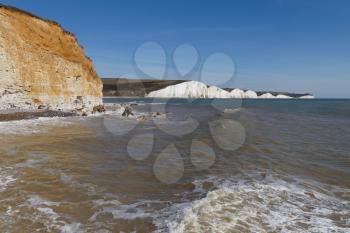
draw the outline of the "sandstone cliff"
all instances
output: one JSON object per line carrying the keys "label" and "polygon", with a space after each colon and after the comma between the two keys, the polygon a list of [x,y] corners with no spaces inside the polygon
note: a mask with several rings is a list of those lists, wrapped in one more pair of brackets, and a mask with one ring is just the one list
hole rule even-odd
{"label": "sandstone cliff", "polygon": [[0,109],[13,108],[29,109],[36,108],[41,105],[49,106],[53,109],[60,109],[64,110],[81,109],[91,110],[93,107],[102,103],[102,83],[97,74],[90,59],[85,56],[83,48],[78,44],[77,40],[73,34],[65,31],[56,23],[48,20],[44,20],[29,13],[10,7],[0,5]]}

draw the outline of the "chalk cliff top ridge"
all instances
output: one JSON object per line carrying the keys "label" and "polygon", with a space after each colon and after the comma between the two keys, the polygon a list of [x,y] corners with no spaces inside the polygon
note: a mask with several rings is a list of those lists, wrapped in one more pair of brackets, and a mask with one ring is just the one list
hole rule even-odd
{"label": "chalk cliff top ridge", "polygon": [[[219,88],[215,86],[211,86],[207,87],[207,85],[203,83],[196,81],[190,81],[184,82],[179,84],[171,85],[159,90],[150,92],[146,97],[167,98],[233,98],[256,99],[260,98],[267,99],[265,98],[288,99],[293,97],[281,94],[274,96],[270,93],[259,95],[255,91],[249,90],[245,91],[238,89],[234,89],[233,91],[229,92],[223,89]],[[305,96],[301,96],[298,98],[315,98],[311,95],[307,95]]]}

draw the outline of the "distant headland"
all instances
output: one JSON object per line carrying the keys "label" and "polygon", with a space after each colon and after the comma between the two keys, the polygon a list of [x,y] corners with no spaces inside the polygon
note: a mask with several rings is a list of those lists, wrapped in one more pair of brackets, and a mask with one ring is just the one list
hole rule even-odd
{"label": "distant headland", "polygon": [[311,93],[293,93],[273,91],[261,91],[243,90],[236,88],[221,88],[214,86],[209,86],[201,82],[185,80],[168,80],[136,79],[114,78],[102,78],[103,86],[103,93],[104,97],[149,97],[172,98],[240,98],[247,99],[245,98],[256,99],[271,99],[275,98],[279,99],[296,98],[315,98]]}

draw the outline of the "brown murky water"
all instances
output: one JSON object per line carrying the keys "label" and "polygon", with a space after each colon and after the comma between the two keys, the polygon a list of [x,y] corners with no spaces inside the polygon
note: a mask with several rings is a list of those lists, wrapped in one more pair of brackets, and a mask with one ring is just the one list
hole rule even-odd
{"label": "brown murky water", "polygon": [[[238,112],[221,114],[204,105],[174,105],[166,109],[170,116],[182,118],[186,113],[197,120],[198,126],[187,135],[173,135],[162,128],[168,126],[184,131],[191,126],[165,121],[160,118],[140,121],[133,119],[124,119],[114,114],[83,118],[52,118],[0,123],[0,232],[301,232],[350,232],[350,121],[347,113],[333,111],[335,104],[344,111],[343,102],[332,103],[332,109],[325,112],[330,103],[304,102],[297,105],[280,103],[283,107],[274,106],[269,102],[248,103]],[[215,121],[221,123],[227,120],[235,120],[244,127],[244,143],[231,150],[225,143],[225,138],[231,138],[236,146],[242,138],[237,137],[237,127],[220,127],[215,124],[211,129],[209,123]],[[193,150],[200,156],[193,158]],[[196,144],[194,140],[204,143]]]}

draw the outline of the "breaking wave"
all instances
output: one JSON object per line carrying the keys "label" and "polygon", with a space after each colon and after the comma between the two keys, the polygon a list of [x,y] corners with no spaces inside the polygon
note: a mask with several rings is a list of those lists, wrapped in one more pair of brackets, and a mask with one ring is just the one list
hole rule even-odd
{"label": "breaking wave", "polygon": [[[343,198],[341,196],[349,196],[350,190],[333,186],[329,187],[322,187],[320,184],[292,183],[270,177],[262,181],[224,181],[220,184],[216,181],[218,188],[207,193],[206,197],[192,202],[185,206],[182,203],[183,208],[179,208],[176,214],[167,220],[167,227],[170,232],[265,232],[331,232],[349,232],[350,228],[350,201]],[[199,181],[199,186],[208,181]],[[178,208],[175,205],[171,208]],[[337,197],[334,193],[338,193]]]}
{"label": "breaking wave", "polygon": [[70,124],[70,122],[66,119],[70,119],[68,118],[56,117],[49,118],[51,117],[41,117],[41,118],[26,120],[8,121],[0,122],[0,135],[6,135],[4,136],[15,135],[28,135],[48,132],[50,128],[57,127],[66,126]]}

